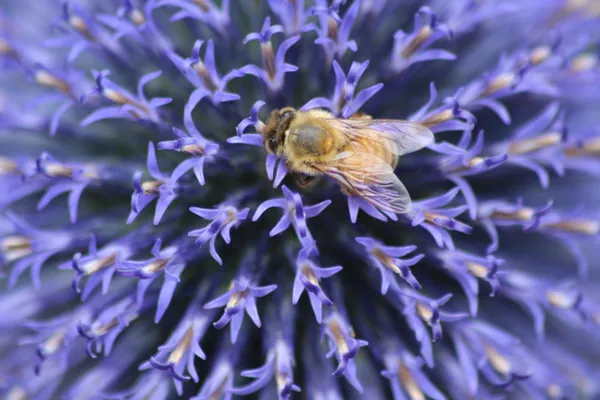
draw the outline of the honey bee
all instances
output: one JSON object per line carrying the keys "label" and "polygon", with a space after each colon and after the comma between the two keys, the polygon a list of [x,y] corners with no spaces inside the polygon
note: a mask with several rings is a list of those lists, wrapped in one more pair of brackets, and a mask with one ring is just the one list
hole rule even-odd
{"label": "honey bee", "polygon": [[286,166],[301,186],[305,186],[319,176],[326,176],[337,182],[345,194],[361,197],[383,211],[401,214],[410,211],[412,204],[408,191],[393,172],[400,156],[414,152],[423,148],[433,141],[433,134],[427,127],[408,121],[385,119],[371,119],[367,116],[353,117],[346,119],[335,118],[331,113],[321,110],[297,111],[289,106],[272,112],[262,132],[263,139],[267,151],[285,160]]}

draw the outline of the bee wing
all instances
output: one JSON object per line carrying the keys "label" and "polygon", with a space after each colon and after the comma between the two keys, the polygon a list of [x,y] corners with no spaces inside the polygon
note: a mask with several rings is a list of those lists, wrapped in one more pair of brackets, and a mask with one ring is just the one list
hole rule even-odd
{"label": "bee wing", "polygon": [[394,173],[392,168],[385,161],[374,155],[362,152],[343,152],[332,161],[322,164],[315,165],[321,172],[335,180],[351,192],[363,198],[381,210],[399,214],[409,212],[412,207],[411,199],[407,190]]}
{"label": "bee wing", "polygon": [[400,156],[420,150],[433,142],[434,138],[433,133],[426,127],[416,123],[403,120],[381,119],[368,120],[362,119],[329,119],[328,122],[335,128],[341,131],[351,140],[376,146],[377,143],[384,143],[394,155]]}

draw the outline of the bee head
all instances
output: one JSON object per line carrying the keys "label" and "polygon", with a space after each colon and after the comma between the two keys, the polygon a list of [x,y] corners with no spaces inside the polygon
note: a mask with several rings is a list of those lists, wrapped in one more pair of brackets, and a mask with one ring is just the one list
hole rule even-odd
{"label": "bee head", "polygon": [[296,114],[296,110],[290,107],[286,107],[279,110],[273,110],[270,117],[267,122],[263,131],[263,138],[265,146],[270,153],[277,154],[284,143],[285,137],[285,132],[289,127]]}

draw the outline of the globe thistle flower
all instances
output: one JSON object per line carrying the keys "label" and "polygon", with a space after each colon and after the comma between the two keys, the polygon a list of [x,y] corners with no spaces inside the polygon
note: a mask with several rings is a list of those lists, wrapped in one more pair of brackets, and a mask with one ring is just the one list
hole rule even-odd
{"label": "globe thistle flower", "polygon": [[[597,250],[600,243],[600,8],[595,0],[452,0],[270,0],[261,2],[218,0],[7,0],[0,7],[0,397],[8,399],[394,399],[600,399],[600,275]],[[295,169],[266,139],[275,111],[286,107],[347,120],[405,120],[423,127],[435,139],[422,150],[401,156],[392,170],[410,192],[411,207],[400,215],[323,176],[307,188]]]}

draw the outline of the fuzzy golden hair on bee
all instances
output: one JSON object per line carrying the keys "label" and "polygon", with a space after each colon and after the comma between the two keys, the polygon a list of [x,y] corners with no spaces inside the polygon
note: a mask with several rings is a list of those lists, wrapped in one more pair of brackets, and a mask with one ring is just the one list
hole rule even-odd
{"label": "fuzzy golden hair on bee", "polygon": [[297,111],[289,106],[280,110],[273,111],[263,130],[263,138],[266,150],[285,160],[288,171],[296,177],[303,177],[298,181],[300,187],[311,181],[311,177],[326,176],[337,182],[344,193],[361,197],[368,201],[381,210],[396,213],[405,213],[411,209],[411,201],[407,190],[394,173],[394,169],[400,156],[417,151],[433,142],[433,134],[427,127],[409,121],[385,119],[373,119],[365,114],[347,119],[336,118],[329,112],[322,110]]}

